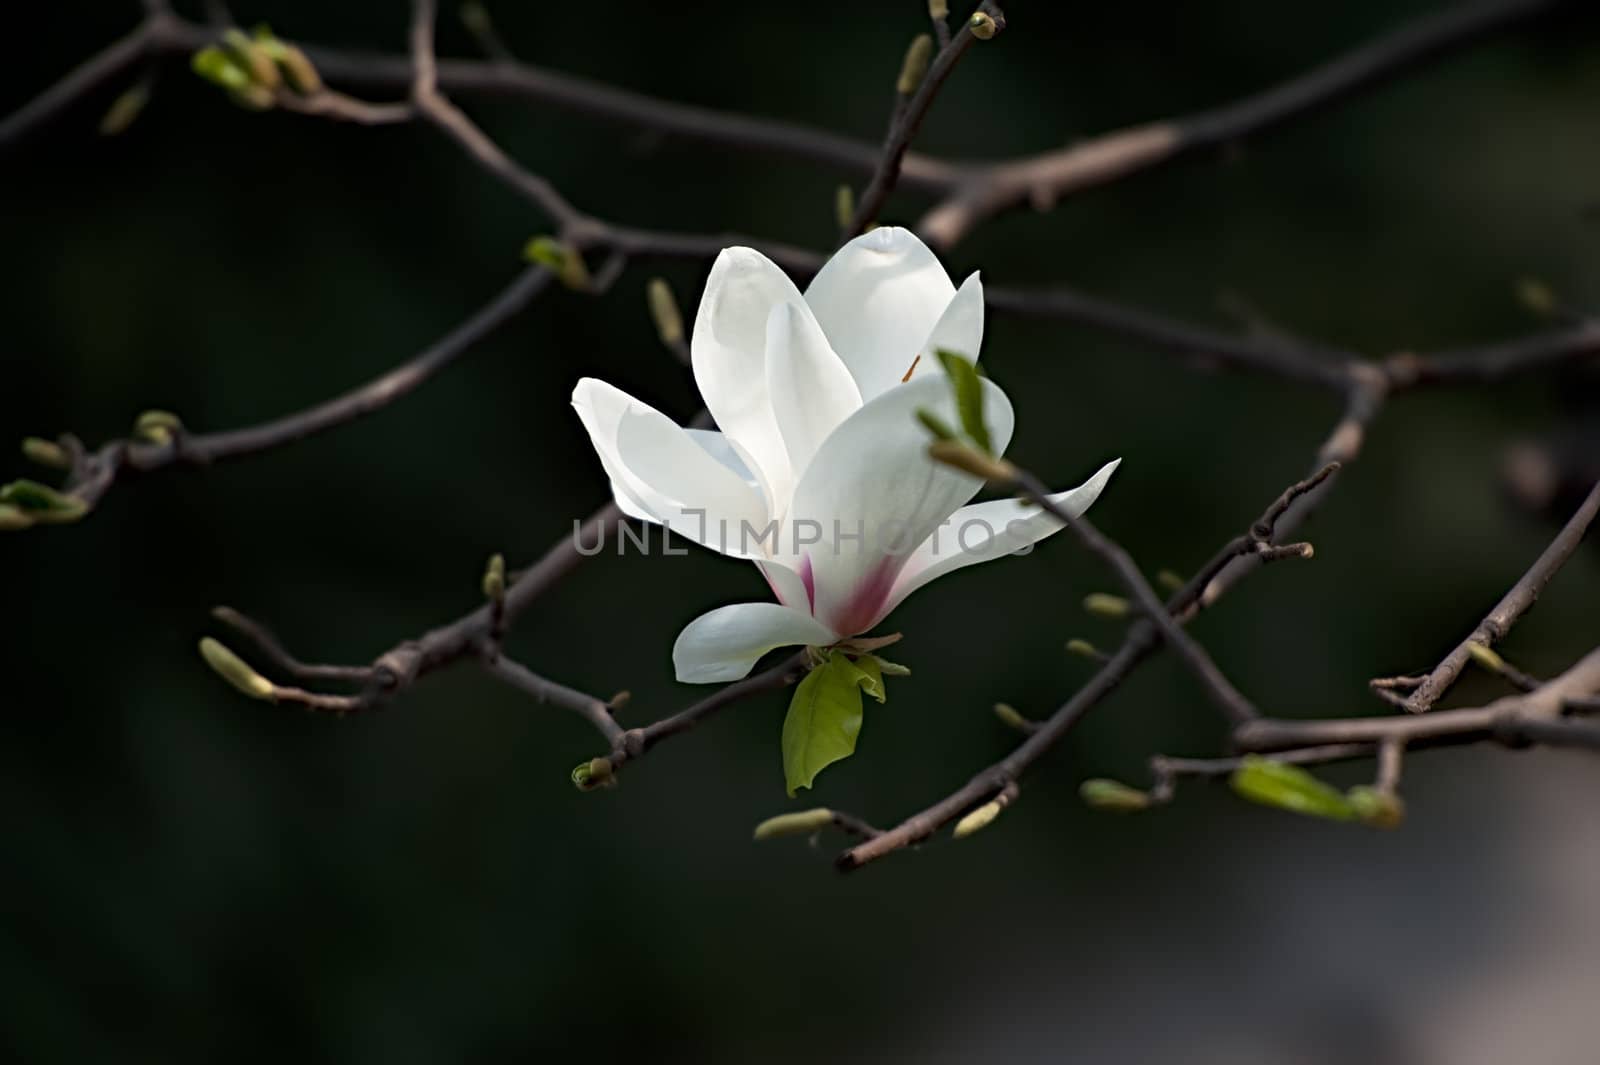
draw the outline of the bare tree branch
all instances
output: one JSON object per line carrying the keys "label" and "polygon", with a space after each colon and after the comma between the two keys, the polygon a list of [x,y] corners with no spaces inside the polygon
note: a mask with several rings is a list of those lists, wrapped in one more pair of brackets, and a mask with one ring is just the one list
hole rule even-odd
{"label": "bare tree branch", "polygon": [[66,487],[69,494],[93,507],[124,472],[144,473],[176,465],[200,466],[268,450],[348,423],[377,411],[413,391],[523,309],[550,281],[550,273],[540,266],[527,269],[492,301],[414,357],[366,384],[305,410],[252,427],[208,434],[177,433],[165,445],[118,439],[80,457]]}
{"label": "bare tree branch", "polygon": [[0,121],[0,152],[12,148],[39,129],[53,121],[83,98],[94,93],[123,76],[151,55],[160,40],[160,27],[167,25],[165,12],[153,12],[135,29],[78,66],[49,88]]}
{"label": "bare tree branch", "polygon": [[[1035,729],[1010,755],[976,774],[967,784],[933,805],[880,834],[841,853],[835,862],[845,872],[927,838],[935,831],[1016,784],[1023,772],[1070,732],[1086,712],[1105,698],[1160,645],[1163,629],[1150,613],[1131,626],[1122,644],[1083,687]],[[1245,534],[1230,542],[1157,612],[1171,623],[1187,621],[1201,605],[1201,594],[1216,573],[1232,559],[1252,550],[1264,537],[1269,543],[1276,532],[1275,526],[1294,499],[1314,489],[1332,475],[1331,471],[1291,487],[1279,496]],[[1254,710],[1246,702],[1247,715],[1234,706],[1229,715],[1242,724],[1254,718]]]}
{"label": "bare tree branch", "polygon": [[[1531,608],[1550,581],[1571,556],[1600,511],[1600,482],[1596,484],[1561,531],[1523,576],[1505,595],[1465,640],[1458,644],[1405,700],[1404,708],[1416,714],[1429,710],[1456,680],[1471,658],[1473,644],[1488,647],[1503,639],[1523,613]],[[1577,696],[1593,694],[1581,691]]]}
{"label": "bare tree branch", "polygon": [[1001,211],[1029,202],[1042,211],[1070,192],[1118,179],[1204,148],[1231,143],[1312,112],[1495,30],[1557,7],[1562,0],[1480,0],[1424,16],[1304,74],[1220,108],[1173,119],[1160,120],[1095,137],[1063,149],[1018,160],[969,169],[965,183],[918,222],[917,230],[936,247],[949,248],[961,240],[975,225]]}
{"label": "bare tree branch", "polygon": [[[843,235],[844,241],[859,235],[878,217],[899,179],[904,158],[936,96],[958,62],[977,39],[970,21],[944,42],[910,99],[897,110],[872,178],[860,199],[856,211]],[[997,7],[985,0],[979,10],[990,17],[992,27],[1004,28],[1004,19]]]}

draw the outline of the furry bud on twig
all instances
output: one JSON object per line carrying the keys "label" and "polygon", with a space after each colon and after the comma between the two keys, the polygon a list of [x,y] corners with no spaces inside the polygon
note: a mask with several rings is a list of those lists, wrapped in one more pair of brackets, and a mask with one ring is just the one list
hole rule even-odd
{"label": "furry bud on twig", "polygon": [[952,833],[953,838],[960,839],[971,835],[985,828],[997,818],[1005,806],[1000,800],[993,800],[977,808],[966,815],[957,822]]}
{"label": "furry bud on twig", "polygon": [[587,791],[603,786],[614,786],[615,780],[614,769],[609,758],[597,757],[575,767],[571,774],[572,783],[580,790]]}
{"label": "furry bud on twig", "polygon": [[1013,707],[1005,703],[995,703],[992,708],[994,714],[1001,722],[1018,731],[1026,733],[1031,733],[1037,728],[1037,724],[1023,715]]}
{"label": "furry bud on twig", "polygon": [[252,82],[270,92],[277,89],[281,82],[280,72],[268,50],[236,28],[231,28],[223,33],[223,41],[230,52],[247,72]]}
{"label": "furry bud on twig", "polygon": [[39,437],[26,437],[21,444],[21,449],[24,456],[32,462],[50,468],[62,470],[70,469],[72,463],[70,457],[64,448],[53,442]]}
{"label": "furry bud on twig", "polygon": [[1405,809],[1403,800],[1393,792],[1370,786],[1358,786],[1347,791],[1346,797],[1359,820],[1366,825],[1382,829],[1393,829],[1399,827],[1404,819]]}
{"label": "furry bud on twig", "polygon": [[846,183],[842,183],[836,188],[834,205],[835,211],[835,220],[838,226],[842,231],[848,229],[854,220],[856,206],[855,195],[852,186]]}
{"label": "furry bud on twig", "polygon": [[1507,669],[1507,664],[1501,656],[1485,644],[1472,640],[1467,643],[1468,652],[1475,663],[1488,672],[1498,675],[1504,674]]}
{"label": "furry bud on twig", "polygon": [[117,96],[100,119],[97,131],[103,136],[115,136],[127,130],[142,113],[150,98],[153,82],[147,77],[141,79]]}
{"label": "furry bud on twig", "polygon": [[1560,308],[1560,301],[1548,284],[1537,278],[1525,277],[1517,280],[1515,284],[1515,295],[1518,303],[1527,311],[1539,317],[1552,317]]}
{"label": "furry bud on twig", "polygon": [[264,700],[273,700],[276,690],[274,685],[223,644],[211,637],[205,637],[199,641],[199,651],[209,667],[232,686],[249,697]]}
{"label": "furry bud on twig", "polygon": [[948,0],[928,0],[928,9],[930,17],[936,20],[943,20],[948,17],[949,11]]}
{"label": "furry bud on twig", "polygon": [[1073,638],[1066,642],[1065,649],[1071,654],[1097,661],[1103,661],[1107,656],[1090,642],[1081,638]]}
{"label": "furry bud on twig", "polygon": [[1110,812],[1127,813],[1143,811],[1150,807],[1152,800],[1148,793],[1112,779],[1104,778],[1092,778],[1083,781],[1079,788],[1079,795],[1083,802],[1093,809]]}
{"label": "furry bud on twig", "polygon": [[974,13],[968,21],[968,27],[973,36],[981,40],[988,40],[993,38],[999,30],[1000,26],[993,17],[984,12],[980,11]]}
{"label": "furry bud on twig", "polygon": [[665,279],[656,276],[648,282],[646,292],[649,311],[662,344],[670,348],[680,344],[684,338],[684,323],[672,289]]}
{"label": "furry bud on twig", "polygon": [[1087,612],[1102,617],[1113,619],[1120,619],[1128,617],[1132,608],[1130,602],[1125,598],[1105,593],[1090,593],[1084,597],[1082,606]]}
{"label": "furry bud on twig", "polygon": [[915,92],[925,76],[933,55],[934,43],[932,36],[928,34],[921,34],[913,39],[906,52],[900,73],[896,83],[896,92],[902,96],[910,96]]}
{"label": "furry bud on twig", "polygon": [[775,816],[760,823],[754,829],[753,838],[758,841],[786,836],[810,834],[830,825],[833,820],[832,810],[825,808],[814,808],[809,810]]}
{"label": "furry bud on twig", "polygon": [[178,416],[170,412],[161,410],[147,410],[137,416],[133,429],[133,435],[138,441],[159,445],[165,445],[171,442],[174,436],[184,428]]}
{"label": "furry bud on twig", "polygon": [[527,260],[544,266],[553,272],[560,281],[569,288],[582,291],[590,287],[591,278],[581,254],[575,249],[551,236],[538,236],[530,240],[524,248],[524,256]]}
{"label": "furry bud on twig", "polygon": [[498,603],[503,600],[506,588],[506,569],[503,554],[495,553],[488,561],[482,579],[481,585],[484,596],[492,602]]}

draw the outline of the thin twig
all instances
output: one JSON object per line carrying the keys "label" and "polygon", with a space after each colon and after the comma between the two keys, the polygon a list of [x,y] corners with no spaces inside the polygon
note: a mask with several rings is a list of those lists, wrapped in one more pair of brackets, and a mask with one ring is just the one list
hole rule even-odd
{"label": "thin twig", "polygon": [[[1111,566],[1146,618],[1152,622],[1164,640],[1195,675],[1208,695],[1230,722],[1237,724],[1259,716],[1253,705],[1226,677],[1204,649],[1186,633],[1151,587],[1125,549],[1099,532],[1087,518],[1072,515],[1050,499],[1048,489],[1030,472],[1018,470],[1015,484],[1026,496],[1064,524],[1091,550]],[[1262,524],[1270,525],[1264,517]]]}
{"label": "thin twig", "polygon": [[727,685],[678,713],[639,728],[628,729],[618,738],[613,739],[609,760],[613,771],[620,769],[626,762],[637,759],[661,741],[692,729],[702,721],[737,702],[755,695],[787,687],[803,677],[810,663],[804,651],[790,656],[764,671]]}
{"label": "thin twig", "polygon": [[288,675],[303,681],[320,682],[328,681],[367,684],[374,680],[374,670],[369,666],[329,665],[304,663],[288,652],[273,632],[264,625],[229,607],[221,606],[212,609],[212,616],[247,637],[279,668]]}
{"label": "thin twig", "polygon": [[[969,23],[956,31],[937,53],[913,95],[897,111],[873,176],[861,196],[854,214],[843,235],[845,241],[860,234],[877,218],[899,179],[903,160],[910,146],[941,87],[962,57],[977,39]],[[1004,27],[1004,18],[993,4],[985,0],[980,9],[992,17],[997,26]]]}
{"label": "thin twig", "polygon": [[[1230,775],[1247,764],[1246,757],[1192,758],[1155,755],[1149,760],[1153,780],[1149,798],[1156,803],[1166,803],[1173,799],[1177,780],[1187,777],[1211,778]],[[1272,760],[1284,764],[1301,765],[1320,764],[1372,757],[1375,747],[1372,743],[1343,743],[1287,750],[1270,755]]]}
{"label": "thin twig", "polygon": [[1597,482],[1563,529],[1466,639],[1456,646],[1407,698],[1405,708],[1415,714],[1429,710],[1457,679],[1471,658],[1473,643],[1488,647],[1503,639],[1523,613],[1532,607],[1545,587],[1571,556],[1600,510],[1600,482]]}
{"label": "thin twig", "polygon": [[[1010,755],[979,772],[964,785],[940,801],[865,842],[840,853],[835,863],[842,870],[851,870],[924,839],[943,826],[1006,790],[1034,763],[1057,744],[1089,710],[1102,701],[1161,644],[1161,633],[1154,618],[1147,615],[1131,626],[1121,646],[1073,696],[1033,730]],[[1172,595],[1162,613],[1181,622],[1191,617],[1199,605],[1201,592],[1221,568],[1256,541],[1256,533],[1264,529],[1269,537],[1275,534],[1274,526],[1294,499],[1324,483],[1334,471],[1319,472],[1316,476],[1283,492],[1252,525],[1248,533],[1231,541],[1182,589]],[[1239,713],[1240,720],[1248,722],[1248,716]]]}
{"label": "thin twig", "polygon": [[208,434],[179,433],[169,444],[147,444],[118,439],[83,457],[68,484],[68,492],[92,506],[99,501],[123,472],[144,473],[175,465],[203,466],[219,461],[259,453],[349,423],[383,408],[414,390],[471,349],[525,307],[549,283],[551,274],[542,267],[529,267],[489,303],[417,355],[371,381],[323,403],[257,426]]}
{"label": "thin twig", "polygon": [[155,37],[154,27],[165,14],[147,16],[140,26],[79,65],[53,85],[0,121],[0,152],[9,149],[57,118],[81,99],[92,94],[127,73],[150,54]]}
{"label": "thin twig", "polygon": [[544,677],[502,654],[485,657],[482,664],[485,671],[537,701],[569,710],[579,715],[601,732],[609,742],[618,742],[625,730],[615,721],[607,702]]}
{"label": "thin twig", "polygon": [[1268,89],[1214,110],[1134,126],[1090,139],[1057,151],[968,170],[968,180],[917,224],[918,231],[936,247],[950,248],[982,221],[999,212],[1028,203],[1043,211],[1067,193],[1125,177],[1200,149],[1232,143],[1311,112],[1497,29],[1556,7],[1562,0],[1482,0],[1424,16],[1318,67]]}

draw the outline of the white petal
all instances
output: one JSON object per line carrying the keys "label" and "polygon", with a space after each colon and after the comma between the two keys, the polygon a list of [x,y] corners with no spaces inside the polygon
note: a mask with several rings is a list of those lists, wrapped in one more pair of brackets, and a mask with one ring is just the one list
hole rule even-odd
{"label": "white petal", "polygon": [[811,610],[810,595],[801,574],[783,562],[758,560],[757,564],[777,599],[780,603],[809,614]]}
{"label": "white petal", "polygon": [[767,379],[773,411],[787,450],[791,469],[799,476],[828,435],[862,404],[859,392],[848,370],[830,346],[806,304],[785,302],[774,307],[768,320],[766,341]]}
{"label": "white petal", "polygon": [[[1055,517],[1040,508],[1014,499],[1001,499],[963,507],[922,544],[901,571],[890,596],[889,610],[928,582],[955,570],[1018,552],[1066,527]],[[1074,518],[1082,514],[1094,503],[1121,461],[1110,461],[1081,486],[1048,497]]]}
{"label": "white petal", "polygon": [[767,488],[771,500],[787,500],[794,477],[769,399],[765,355],[767,322],[774,305],[803,299],[794,284],[775,264],[751,248],[733,247],[721,252],[713,265],[698,309],[691,338],[691,360],[695,379],[706,405],[721,430],[754,462],[753,470]]}
{"label": "white petal", "polygon": [[921,357],[911,375],[913,380],[925,373],[943,373],[942,368],[935,353],[941,349],[953,351],[977,363],[984,330],[984,308],[982,284],[978,273],[974,272],[965,280],[949,303],[920,350]]}
{"label": "white petal", "polygon": [[677,680],[688,683],[711,683],[737,680],[747,675],[758,659],[775,648],[794,645],[826,645],[838,639],[834,634],[808,614],[776,603],[743,603],[718,608],[695,619],[678,636],[673,649],[673,659]]}
{"label": "white petal", "polygon": [[[797,570],[809,559],[813,581],[815,616],[844,635],[865,631],[881,617],[900,568],[915,548],[982,487],[979,479],[937,463],[927,456],[928,433],[914,416],[917,408],[926,408],[953,424],[958,421],[950,385],[941,377],[926,377],[888,390],[851,416],[825,441],[797,486],[794,502],[783,524],[785,544],[797,557]],[[1014,428],[1011,404],[999,387],[984,378],[986,414],[995,445],[1002,452]],[[801,538],[818,541],[805,546]]]}
{"label": "white petal", "polygon": [[805,298],[832,346],[849,369],[866,401],[901,383],[956,291],[935,255],[910,231],[896,227],[881,227],[849,241],[821,269],[806,290]]}
{"label": "white petal", "polygon": [[[660,519],[630,486],[631,480],[616,455],[615,441],[617,422],[620,416],[615,410],[615,405],[604,402],[608,397],[595,391],[594,387],[603,383],[590,379],[582,379],[575,388],[572,403],[588,433],[602,465],[609,479],[614,500],[627,517],[642,521],[660,523]],[[599,393],[603,409],[597,409],[593,399]]]}
{"label": "white petal", "polygon": [[759,529],[767,522],[766,506],[759,493],[656,409],[599,380],[585,377],[574,390],[573,402],[607,471],[647,519],[657,521],[690,540],[726,554],[750,557],[752,553],[741,531],[744,524]]}
{"label": "white petal", "polygon": [[710,455],[733,472],[750,487],[760,490],[758,479],[743,456],[741,456],[728,438],[720,431],[689,428],[684,431]]}

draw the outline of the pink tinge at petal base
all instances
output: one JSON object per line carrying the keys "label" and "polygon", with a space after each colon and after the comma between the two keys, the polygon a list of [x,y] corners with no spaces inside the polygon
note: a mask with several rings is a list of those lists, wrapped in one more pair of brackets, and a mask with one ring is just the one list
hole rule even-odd
{"label": "pink tinge at petal base", "polygon": [[881,559],[853,590],[847,600],[831,619],[822,619],[836,631],[844,635],[856,635],[868,630],[886,614],[890,595],[895,579],[904,563],[905,558],[889,556]]}
{"label": "pink tinge at petal base", "polygon": [[803,559],[799,574],[807,596],[808,608],[815,615],[815,581],[813,568],[810,556],[806,555]]}

